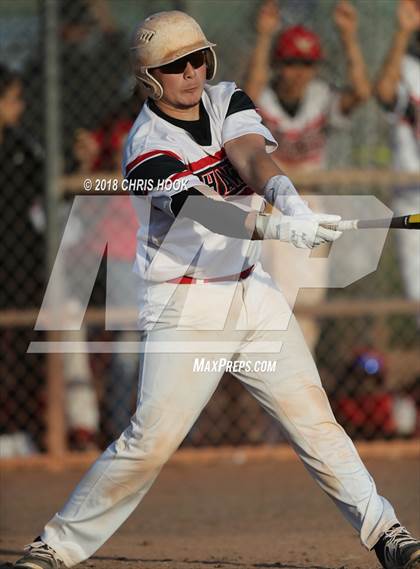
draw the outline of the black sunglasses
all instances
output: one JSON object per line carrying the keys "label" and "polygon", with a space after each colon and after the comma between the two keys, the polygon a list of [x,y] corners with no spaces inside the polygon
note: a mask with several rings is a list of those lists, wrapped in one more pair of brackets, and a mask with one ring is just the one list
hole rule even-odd
{"label": "black sunglasses", "polygon": [[206,50],[200,50],[187,55],[170,63],[169,63],[158,68],[162,73],[167,74],[180,74],[184,72],[188,62],[191,64],[194,69],[198,69],[200,67],[205,63],[206,55]]}
{"label": "black sunglasses", "polygon": [[313,67],[316,63],[317,62],[311,60],[294,58],[295,59],[285,59],[280,62],[281,65],[288,66],[296,66]]}

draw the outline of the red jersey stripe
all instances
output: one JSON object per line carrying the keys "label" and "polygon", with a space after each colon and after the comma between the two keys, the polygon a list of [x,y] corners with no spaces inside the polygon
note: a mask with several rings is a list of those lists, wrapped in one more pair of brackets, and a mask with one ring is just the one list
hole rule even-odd
{"label": "red jersey stripe", "polygon": [[224,148],[217,152],[213,155],[207,156],[194,162],[190,162],[189,165],[190,169],[194,172],[196,172],[220,161],[226,156]]}
{"label": "red jersey stripe", "polygon": [[174,175],[169,176],[169,179],[172,181],[176,180],[183,177],[191,175],[195,175],[194,174],[193,172],[189,170],[185,170],[185,171],[173,174]]}

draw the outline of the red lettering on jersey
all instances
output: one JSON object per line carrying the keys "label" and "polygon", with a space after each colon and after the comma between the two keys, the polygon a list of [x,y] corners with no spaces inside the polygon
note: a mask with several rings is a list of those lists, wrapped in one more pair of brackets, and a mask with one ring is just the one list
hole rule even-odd
{"label": "red lettering on jersey", "polygon": [[204,183],[213,189],[222,196],[228,195],[239,194],[249,195],[253,192],[241,178],[236,170],[226,156],[220,163],[211,167],[204,171],[194,172]]}

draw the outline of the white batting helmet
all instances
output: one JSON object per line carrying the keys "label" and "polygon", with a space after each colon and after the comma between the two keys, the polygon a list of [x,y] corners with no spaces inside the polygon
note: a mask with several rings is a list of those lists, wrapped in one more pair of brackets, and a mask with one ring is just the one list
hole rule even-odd
{"label": "white batting helmet", "polygon": [[198,23],[189,15],[180,11],[167,11],[153,14],[139,24],[135,30],[132,51],[133,62],[136,79],[144,84],[152,91],[151,96],[157,100],[163,96],[163,89],[160,83],[149,73],[149,69],[153,69],[172,62],[184,56],[199,50],[206,49],[207,80],[211,80],[215,75],[217,64],[216,54],[212,48],[216,45],[209,42]]}

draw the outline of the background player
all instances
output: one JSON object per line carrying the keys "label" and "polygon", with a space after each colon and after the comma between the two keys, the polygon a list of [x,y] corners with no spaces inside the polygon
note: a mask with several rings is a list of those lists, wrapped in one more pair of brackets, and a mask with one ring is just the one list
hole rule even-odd
{"label": "background player", "polygon": [[[148,333],[137,409],[129,426],[92,466],[61,511],[47,524],[40,538],[28,546],[26,555],[14,565],[21,569],[56,569],[73,566],[91,556],[117,529],[144,497],[166,460],[179,445],[216,388],[223,371],[193,374],[193,360],[200,355],[175,351],[165,358],[160,342],[176,342],[190,349],[194,341],[240,364],[246,359],[256,363],[258,342],[274,342],[272,357],[277,362],[276,373],[240,370],[234,374],[278,421],[308,470],[359,533],[365,547],[374,548],[386,569],[413,569],[420,565],[420,545],[399,525],[391,504],[377,494],[375,485],[344,430],[335,421],[312,358],[284,297],[258,263],[261,239],[278,239],[306,249],[337,240],[340,234],[321,225],[338,221],[339,216],[313,214],[299,197],[293,185],[266,152],[275,149],[274,138],[261,123],[250,99],[231,82],[208,86],[205,79],[213,79],[216,67],[215,52],[196,22],[186,14],[174,11],[153,15],[140,25],[135,36],[136,77],[150,88],[152,96],[144,106],[129,135],[123,166],[127,179],[155,181],[150,200],[141,195],[133,198],[141,221],[137,254],[137,270],[144,278],[142,294],[142,322]],[[261,214],[255,204],[263,205],[263,198],[286,213]],[[185,183],[162,190],[158,183],[183,179]]]}
{"label": "background player", "polygon": [[[22,125],[22,117],[26,104],[23,91],[23,78],[7,67],[0,63],[0,208],[2,212],[8,212],[7,222],[1,225],[0,309],[28,309],[40,302],[42,298],[45,277],[42,267],[42,262],[44,242],[35,225],[36,213],[41,207],[43,183],[44,157],[39,145]],[[25,362],[25,349],[31,338],[31,333],[23,327],[0,330],[0,342],[2,357],[1,371],[2,383],[2,411],[0,421],[0,452],[2,456],[33,453],[41,442],[38,436],[40,426],[37,418],[34,429],[29,430],[24,416],[16,412],[16,392],[18,388],[29,396],[38,410],[41,404],[39,395],[44,378],[43,358],[37,355],[29,361],[35,377],[33,385],[25,372],[20,382],[16,376],[16,369],[9,369],[5,362],[15,350],[20,362]],[[18,236],[14,230],[15,226],[22,229]],[[30,284],[30,288],[25,288],[26,283]]]}
{"label": "background player", "polygon": [[[391,113],[393,161],[397,170],[409,172],[420,172],[420,2],[411,0],[401,0],[398,5],[397,18],[397,26],[391,47],[376,83],[376,95],[383,107]],[[400,231],[398,235],[399,254],[406,293],[410,299],[420,300],[420,236],[418,232]],[[392,206],[395,215],[401,215],[420,210],[420,188],[416,185],[409,187],[395,188]]]}
{"label": "background player", "polygon": [[[258,107],[265,123],[273,134],[278,144],[272,158],[287,172],[318,171],[327,167],[327,140],[333,129],[349,127],[349,116],[355,108],[370,97],[371,87],[362,53],[357,40],[358,19],[356,9],[346,0],[337,3],[333,17],[340,36],[347,64],[347,87],[340,92],[318,77],[320,64],[325,60],[320,38],[312,31],[301,24],[284,29],[277,35],[282,23],[280,10],[276,0],[267,0],[261,5],[256,22],[257,35],[255,47],[251,57],[245,90]],[[293,249],[280,243],[270,243],[266,249],[265,265],[286,294],[290,303],[294,305],[297,291],[307,279],[308,264],[296,262],[297,254]],[[302,289],[299,294],[299,304],[312,306],[318,304],[325,297],[328,277],[326,264],[312,264],[310,270],[314,272],[321,288]],[[310,349],[314,351],[319,333],[318,324],[310,316],[299,316],[298,320]],[[309,198],[310,207],[322,211],[322,196]],[[280,254],[284,263],[293,268],[286,273],[280,270],[277,261]],[[316,193],[316,188],[306,188],[308,194]]]}

